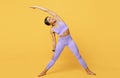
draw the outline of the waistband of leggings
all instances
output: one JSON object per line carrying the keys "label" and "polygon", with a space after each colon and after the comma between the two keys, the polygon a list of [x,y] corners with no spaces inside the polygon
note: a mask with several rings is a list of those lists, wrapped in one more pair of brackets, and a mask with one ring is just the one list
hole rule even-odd
{"label": "waistband of leggings", "polygon": [[59,39],[62,39],[67,38],[72,36],[69,34],[63,37],[59,37]]}

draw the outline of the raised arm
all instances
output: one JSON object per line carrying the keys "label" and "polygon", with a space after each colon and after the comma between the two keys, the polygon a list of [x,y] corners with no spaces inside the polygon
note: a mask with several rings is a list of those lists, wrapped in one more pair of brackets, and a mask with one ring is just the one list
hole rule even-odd
{"label": "raised arm", "polygon": [[29,8],[38,9],[39,9],[45,12],[46,12],[54,17],[59,21],[63,21],[60,16],[59,16],[54,12],[46,8],[39,6],[33,6]]}

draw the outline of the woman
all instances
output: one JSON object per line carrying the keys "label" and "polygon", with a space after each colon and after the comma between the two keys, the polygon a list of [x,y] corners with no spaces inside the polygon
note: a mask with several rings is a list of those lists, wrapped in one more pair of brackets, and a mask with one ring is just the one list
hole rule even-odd
{"label": "woman", "polygon": [[[51,33],[53,44],[52,42],[53,50],[52,50],[54,53],[53,57],[46,67],[38,76],[40,77],[46,75],[46,73],[55,63],[59,56],[63,50],[65,46],[68,46],[70,49],[74,54],[78,60],[79,62],[84,68],[87,73],[87,74],[92,75],[97,75],[91,71],[88,67],[83,59],[79,53],[79,49],[78,49],[76,44],[73,40],[70,34],[69,28],[67,26],[61,18],[54,12],[46,8],[44,8],[40,6],[33,6],[29,8],[38,9],[39,9],[43,11],[48,13],[49,14],[53,16],[54,17],[51,17],[47,16],[44,21],[44,22],[47,26],[51,26],[50,33]],[[57,45],[56,44],[56,40],[55,33],[58,34],[59,37]]]}

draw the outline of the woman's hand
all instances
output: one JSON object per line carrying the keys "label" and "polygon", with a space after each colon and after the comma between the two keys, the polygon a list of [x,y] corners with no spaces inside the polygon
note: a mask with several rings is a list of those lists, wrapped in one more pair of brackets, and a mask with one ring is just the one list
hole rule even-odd
{"label": "woman's hand", "polygon": [[52,58],[50,59],[53,59],[54,55],[55,54],[52,54]]}
{"label": "woman's hand", "polygon": [[35,9],[39,9],[45,12],[49,11],[47,10],[49,9],[39,6],[33,6],[29,8]]}
{"label": "woman's hand", "polygon": [[35,9],[39,7],[37,6],[33,6],[29,8]]}

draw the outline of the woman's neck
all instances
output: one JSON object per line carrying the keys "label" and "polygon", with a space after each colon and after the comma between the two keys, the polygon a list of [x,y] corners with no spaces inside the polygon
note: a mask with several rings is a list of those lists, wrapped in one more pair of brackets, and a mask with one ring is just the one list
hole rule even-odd
{"label": "woman's neck", "polygon": [[57,26],[57,21],[55,21],[52,25],[52,27]]}

